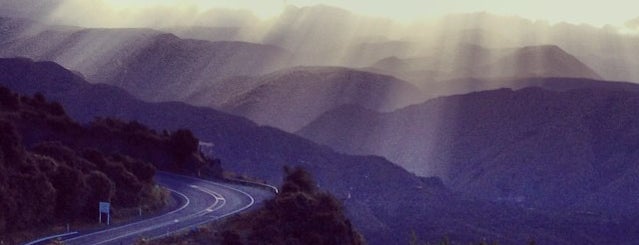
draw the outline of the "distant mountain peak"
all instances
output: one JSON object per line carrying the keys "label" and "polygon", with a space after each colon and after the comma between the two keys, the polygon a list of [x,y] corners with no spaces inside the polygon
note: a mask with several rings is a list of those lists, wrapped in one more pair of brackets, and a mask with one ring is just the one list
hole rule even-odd
{"label": "distant mountain peak", "polygon": [[571,77],[580,78],[603,79],[597,73],[577,58],[560,47],[556,45],[539,45],[535,46],[527,46],[515,49],[512,53],[502,58],[497,64],[505,67],[512,66],[518,71],[514,74],[522,77],[526,75],[532,77],[536,76],[547,77]]}
{"label": "distant mountain peak", "polygon": [[567,56],[573,56],[567,52],[560,47],[556,45],[549,44],[547,45],[540,45],[526,46],[514,49],[516,54],[521,55],[546,55]]}
{"label": "distant mountain peak", "polygon": [[409,65],[409,63],[402,59],[397,57],[398,56],[391,56],[386,58],[385,58],[378,61],[374,64],[373,63],[372,67],[382,67],[385,69],[392,69],[394,70],[399,69],[403,69]]}

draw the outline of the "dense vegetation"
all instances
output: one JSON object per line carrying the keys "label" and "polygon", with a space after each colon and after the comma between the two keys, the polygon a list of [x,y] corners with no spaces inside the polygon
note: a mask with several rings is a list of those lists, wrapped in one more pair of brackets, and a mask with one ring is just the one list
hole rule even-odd
{"label": "dense vegetation", "polygon": [[2,107],[1,118],[13,123],[21,136],[25,145],[29,148],[46,141],[58,141],[72,148],[94,148],[109,154],[122,154],[155,164],[160,169],[181,172],[191,172],[195,171],[210,176],[219,176],[221,169],[218,161],[204,158],[198,151],[198,140],[190,130],[179,129],[174,132],[157,132],[136,121],[125,122],[118,119],[98,117],[84,125],[79,124],[72,120],[65,112],[64,108],[58,102],[47,102],[42,94],[37,93],[31,98],[14,94],[9,90],[2,87],[0,93]]}
{"label": "dense vegetation", "polygon": [[0,241],[11,241],[9,236],[17,232],[55,224],[95,219],[99,201],[110,201],[115,212],[128,208],[156,209],[163,206],[166,198],[166,193],[156,186],[153,179],[157,168],[181,171],[188,168],[207,169],[209,174],[215,174],[215,161],[208,161],[197,154],[197,140],[190,131],[184,130],[159,134],[134,121],[127,123],[113,119],[98,119],[86,126],[75,123],[66,114],[62,106],[55,102],[48,102],[40,93],[32,97],[20,96],[0,86],[0,194]]}
{"label": "dense vegetation", "polygon": [[246,215],[234,217],[223,224],[210,227],[187,235],[168,238],[154,243],[165,244],[328,244],[365,244],[361,235],[355,231],[351,223],[345,216],[341,204],[331,194],[319,190],[315,181],[308,172],[300,168],[285,168],[286,176],[280,192],[274,199],[268,200],[262,208]]}

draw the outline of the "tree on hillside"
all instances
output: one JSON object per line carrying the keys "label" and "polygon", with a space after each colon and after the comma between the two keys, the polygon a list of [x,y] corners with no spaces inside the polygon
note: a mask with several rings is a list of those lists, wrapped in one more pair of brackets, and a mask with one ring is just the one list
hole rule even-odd
{"label": "tree on hillside", "polygon": [[21,146],[21,138],[18,134],[15,127],[12,123],[5,121],[0,121],[0,157],[3,162],[8,166],[17,164],[23,161],[24,157],[24,150]]}
{"label": "tree on hillside", "polygon": [[99,202],[110,202],[115,194],[115,184],[103,173],[99,171],[92,171],[86,179],[86,183],[92,190],[91,194],[87,198],[87,204],[84,209],[83,214],[87,216],[91,216],[95,214],[95,211],[99,204]]}
{"label": "tree on hillside", "polygon": [[60,165],[52,179],[52,183],[58,194],[57,197],[55,209],[58,216],[66,221],[71,221],[77,219],[86,205],[90,191],[85,182],[83,174],[78,170],[65,165]]}
{"label": "tree on hillside", "polygon": [[19,109],[19,103],[20,105],[19,96],[15,94],[5,87],[0,86],[0,107],[6,109],[8,109],[12,111]]}
{"label": "tree on hillside", "polygon": [[190,155],[197,152],[199,141],[193,134],[190,130],[181,129],[172,133],[169,140],[169,144],[175,154],[176,160],[179,167],[183,167],[183,165]]}

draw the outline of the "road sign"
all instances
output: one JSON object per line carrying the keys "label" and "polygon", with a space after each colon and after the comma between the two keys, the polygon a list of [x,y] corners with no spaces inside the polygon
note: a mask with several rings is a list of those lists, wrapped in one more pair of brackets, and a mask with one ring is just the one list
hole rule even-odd
{"label": "road sign", "polygon": [[101,202],[100,201],[99,206],[100,213],[106,213],[106,214],[110,213],[110,203],[106,202]]}
{"label": "road sign", "polygon": [[110,203],[106,202],[99,202],[99,223],[102,223],[102,215],[103,213],[107,215],[107,225],[110,225]]}

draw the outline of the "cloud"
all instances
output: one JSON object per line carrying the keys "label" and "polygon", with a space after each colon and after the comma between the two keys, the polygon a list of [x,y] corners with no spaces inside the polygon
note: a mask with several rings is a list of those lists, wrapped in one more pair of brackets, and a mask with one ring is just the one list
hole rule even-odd
{"label": "cloud", "polygon": [[155,6],[147,8],[117,8],[103,0],[88,1],[82,0],[65,0],[58,8],[51,12],[48,18],[51,22],[72,25],[95,27],[146,27],[163,25],[167,25],[180,19],[186,21],[196,15],[198,9],[190,8],[187,6],[177,6],[171,7]]}
{"label": "cloud", "polygon": [[214,9],[211,9],[201,13],[195,20],[193,24],[201,26],[248,26],[256,24],[254,23],[260,22],[260,18],[256,17],[254,13],[248,10],[242,9],[225,9],[218,8]]}
{"label": "cloud", "polygon": [[0,15],[7,17],[12,17],[25,18],[35,20],[41,20],[42,17],[50,13],[52,10],[57,8],[64,0],[0,0]]}
{"label": "cloud", "polygon": [[639,17],[632,19],[626,22],[625,25],[628,28],[636,30],[639,30]]}
{"label": "cloud", "polygon": [[241,26],[257,22],[260,20],[249,10],[236,9],[204,8],[193,3],[186,1],[182,3],[138,5],[134,4],[126,5],[120,4],[116,4],[111,0],[94,0],[90,1],[82,0],[65,0],[48,14],[48,18],[46,20],[52,23],[90,27],[144,27],[157,28],[179,26],[188,26],[192,25],[201,26]]}

